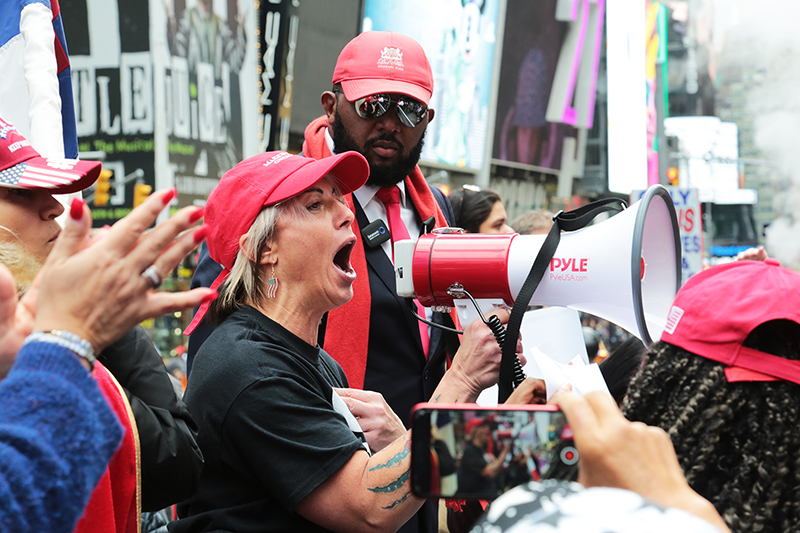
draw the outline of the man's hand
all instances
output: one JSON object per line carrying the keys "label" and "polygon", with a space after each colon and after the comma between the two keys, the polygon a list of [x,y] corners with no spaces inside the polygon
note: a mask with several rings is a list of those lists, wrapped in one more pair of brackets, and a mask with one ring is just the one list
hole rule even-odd
{"label": "man's hand", "polygon": [[401,436],[407,431],[399,417],[394,413],[380,393],[355,389],[334,388],[335,392],[340,396],[352,413],[358,420],[371,450],[376,453],[381,450]]}

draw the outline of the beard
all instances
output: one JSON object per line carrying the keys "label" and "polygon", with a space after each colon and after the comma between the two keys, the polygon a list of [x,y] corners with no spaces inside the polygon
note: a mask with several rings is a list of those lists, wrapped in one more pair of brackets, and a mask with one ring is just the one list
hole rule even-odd
{"label": "beard", "polygon": [[[367,184],[379,187],[389,187],[400,183],[416,166],[420,158],[424,142],[425,132],[423,131],[421,138],[408,155],[395,164],[381,165],[375,164],[367,158],[369,164],[370,172]],[[347,151],[356,151],[367,157],[366,153],[371,145],[379,141],[389,141],[395,143],[399,148],[401,154],[404,150],[404,146],[393,134],[385,133],[367,140],[362,148],[356,142],[344,127],[337,109],[335,113],[333,129],[334,152],[338,154]]]}

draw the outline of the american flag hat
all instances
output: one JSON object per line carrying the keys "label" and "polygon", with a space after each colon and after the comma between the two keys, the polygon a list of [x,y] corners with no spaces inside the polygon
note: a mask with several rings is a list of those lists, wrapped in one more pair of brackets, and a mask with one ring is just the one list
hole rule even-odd
{"label": "american flag hat", "polygon": [[101,163],[92,161],[83,161],[71,159],[43,158],[17,130],[12,124],[0,115],[0,187],[24,189],[45,189],[54,193],[69,193],[81,191],[92,185],[98,177],[101,169]]}

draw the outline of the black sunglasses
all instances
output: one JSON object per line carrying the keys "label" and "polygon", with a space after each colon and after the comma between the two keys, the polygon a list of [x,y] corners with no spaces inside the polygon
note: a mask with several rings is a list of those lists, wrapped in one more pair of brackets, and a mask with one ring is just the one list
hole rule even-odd
{"label": "black sunglasses", "polygon": [[[396,112],[402,124],[408,127],[415,127],[421,123],[426,114],[428,107],[415,99],[402,95],[393,100],[390,94],[384,93],[382,94],[369,95],[354,102],[356,112],[361,118],[368,119],[372,119],[377,118],[385,114],[390,108],[393,103],[395,104]],[[333,89],[335,93],[345,94],[340,89]]]}

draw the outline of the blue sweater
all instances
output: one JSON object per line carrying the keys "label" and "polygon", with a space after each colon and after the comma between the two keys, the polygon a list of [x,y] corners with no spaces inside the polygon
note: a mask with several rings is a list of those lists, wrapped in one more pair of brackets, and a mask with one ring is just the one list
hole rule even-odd
{"label": "blue sweater", "polygon": [[31,343],[23,346],[11,371],[0,384],[0,532],[72,532],[91,494],[122,438],[123,430],[92,377],[69,350],[50,343]]}

